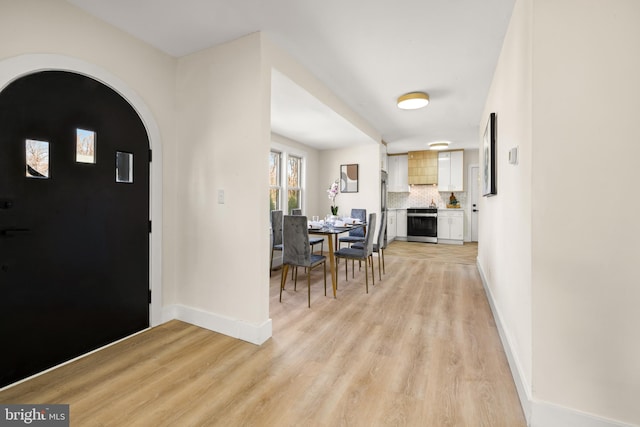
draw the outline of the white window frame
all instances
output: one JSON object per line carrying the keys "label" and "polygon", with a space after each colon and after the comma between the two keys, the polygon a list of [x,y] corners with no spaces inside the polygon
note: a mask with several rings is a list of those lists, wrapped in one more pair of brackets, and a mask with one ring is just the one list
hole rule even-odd
{"label": "white window frame", "polygon": [[[302,209],[303,205],[303,193],[302,183],[304,171],[304,166],[303,157],[288,153],[286,157],[287,159],[285,175],[286,179],[286,183],[285,185],[287,193],[285,197],[287,208],[289,208],[288,203],[289,201],[288,194],[291,190],[299,192],[298,202],[300,203],[298,208]],[[289,186],[288,172],[289,168],[289,162],[292,158],[299,161],[299,169],[298,173],[299,175],[298,186]]]}
{"label": "white window frame", "polygon": [[[282,175],[284,155],[283,151],[271,148],[270,153],[270,157],[272,153],[277,153],[280,158],[279,162],[278,181],[277,185],[272,185],[269,182],[269,191],[276,189],[279,190],[279,196],[277,201],[277,205],[275,206],[275,210],[278,210],[282,208],[282,203],[283,185],[282,186],[283,173]],[[271,200],[271,196],[269,194],[269,200]]]}
{"label": "white window frame", "polygon": [[272,152],[279,152],[281,155],[281,166],[280,170],[281,174],[280,179],[280,205],[285,215],[289,214],[288,209],[288,182],[287,177],[288,161],[289,155],[301,159],[300,184],[300,207],[304,213],[306,210],[306,165],[307,153],[301,150],[296,149],[292,147],[277,143],[272,142],[270,150]]}

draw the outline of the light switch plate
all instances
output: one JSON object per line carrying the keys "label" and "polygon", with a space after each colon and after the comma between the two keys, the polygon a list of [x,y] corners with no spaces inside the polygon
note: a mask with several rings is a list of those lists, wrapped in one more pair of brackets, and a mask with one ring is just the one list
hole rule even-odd
{"label": "light switch plate", "polygon": [[224,190],[220,189],[219,191],[218,189],[218,204],[224,204]]}
{"label": "light switch plate", "polygon": [[514,147],[509,150],[509,163],[514,165],[518,164],[518,147]]}

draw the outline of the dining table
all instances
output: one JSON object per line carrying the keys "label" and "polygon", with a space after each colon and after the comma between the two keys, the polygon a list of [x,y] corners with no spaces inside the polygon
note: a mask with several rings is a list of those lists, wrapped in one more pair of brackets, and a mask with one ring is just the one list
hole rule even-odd
{"label": "dining table", "polygon": [[310,226],[308,229],[308,234],[327,236],[331,276],[334,299],[337,297],[337,277],[336,264],[334,252],[334,241],[336,249],[338,246],[338,235],[350,231],[360,228],[364,228],[366,233],[366,223],[359,222],[361,223],[348,224],[340,227],[324,224],[320,227],[314,227]]}

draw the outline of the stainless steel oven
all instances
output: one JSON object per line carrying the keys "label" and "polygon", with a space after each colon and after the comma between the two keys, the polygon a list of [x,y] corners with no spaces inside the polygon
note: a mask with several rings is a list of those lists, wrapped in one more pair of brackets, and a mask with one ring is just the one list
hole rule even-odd
{"label": "stainless steel oven", "polygon": [[409,208],[407,211],[407,241],[420,242],[437,243],[437,208]]}

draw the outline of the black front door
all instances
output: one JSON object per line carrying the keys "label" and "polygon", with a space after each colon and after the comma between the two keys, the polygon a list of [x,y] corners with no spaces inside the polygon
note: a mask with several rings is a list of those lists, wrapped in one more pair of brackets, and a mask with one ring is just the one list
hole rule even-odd
{"label": "black front door", "polygon": [[21,379],[148,327],[149,316],[149,142],[143,123],[128,102],[110,88],[90,78],[69,72],[47,71],[32,74],[16,80],[0,92],[0,338],[3,344],[0,353],[0,387]]}

